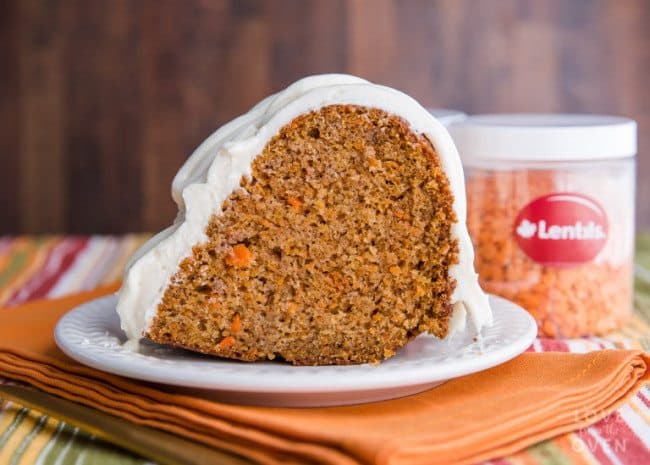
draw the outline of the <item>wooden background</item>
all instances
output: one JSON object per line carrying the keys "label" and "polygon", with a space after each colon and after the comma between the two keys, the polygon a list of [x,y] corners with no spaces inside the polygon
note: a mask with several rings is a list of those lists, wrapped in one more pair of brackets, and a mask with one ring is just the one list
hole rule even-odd
{"label": "wooden background", "polygon": [[540,112],[598,112],[628,115],[638,120],[640,132],[638,219],[640,227],[650,227],[650,142],[650,2],[645,0],[533,0],[353,1],[333,0],[291,1],[72,0],[68,1],[2,0],[0,4],[0,233],[111,233],[157,230],[170,222],[176,211],[168,193],[172,176],[193,148],[216,127],[242,112],[264,96],[307,74],[342,71],[400,88],[427,105],[456,108],[471,112],[519,111]]}

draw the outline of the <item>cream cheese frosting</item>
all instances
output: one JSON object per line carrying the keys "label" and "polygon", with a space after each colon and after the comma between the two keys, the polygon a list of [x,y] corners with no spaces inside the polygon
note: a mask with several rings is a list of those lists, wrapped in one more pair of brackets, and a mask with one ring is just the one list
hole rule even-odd
{"label": "cream cheese frosting", "polygon": [[242,176],[251,176],[251,162],[263,149],[266,144],[284,126],[300,115],[329,105],[346,104],[377,108],[400,117],[409,123],[413,131],[428,138],[437,152],[454,196],[454,208],[458,221],[452,225],[451,234],[459,243],[458,263],[449,268],[450,276],[458,282],[451,298],[454,311],[450,321],[450,333],[462,331],[469,318],[476,332],[493,321],[487,297],[481,289],[473,266],[474,252],[465,223],[466,209],[464,178],[460,158],[448,132],[430,113],[409,96],[392,88],[374,84],[353,76],[337,74],[327,74],[304,78],[278,93],[267,97],[245,114],[218,129],[197,148],[178,172],[172,183],[172,197],[180,209],[173,225],[154,236],[135,253],[127,266],[117,306],[122,328],[130,340],[139,338],[147,331],[172,276],[176,272],[181,261],[192,254],[192,247],[208,240],[205,231],[212,215],[220,213],[222,203],[239,185]]}

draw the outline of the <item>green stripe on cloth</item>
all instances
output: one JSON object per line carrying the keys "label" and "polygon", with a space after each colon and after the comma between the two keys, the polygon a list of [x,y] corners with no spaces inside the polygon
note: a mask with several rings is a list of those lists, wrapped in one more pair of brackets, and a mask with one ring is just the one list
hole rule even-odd
{"label": "green stripe on cloth", "polygon": [[[646,234],[637,236],[635,262],[635,290],[634,303],[636,312],[641,316],[650,324],[650,234]],[[650,334],[646,334],[646,337],[650,337]]]}
{"label": "green stripe on cloth", "polygon": [[530,447],[527,450],[530,455],[542,465],[572,465],[571,461],[558,446],[551,441],[545,441]]}
{"label": "green stripe on cloth", "polygon": [[646,269],[650,271],[650,233],[646,233],[644,234],[639,234],[636,239],[636,244],[635,261],[640,265]]}
{"label": "green stripe on cloth", "polygon": [[53,240],[54,236],[50,237],[46,236],[41,236],[37,237],[18,237],[10,239],[11,243],[8,250],[5,254],[8,258],[8,262],[0,269],[0,287],[4,284],[8,278],[12,277],[12,275],[19,271],[29,257],[42,250],[44,245]]}
{"label": "green stripe on cloth", "polygon": [[51,447],[47,447],[44,451],[45,455],[40,455],[37,463],[45,465],[55,464],[55,463],[63,465],[69,463],[64,460],[68,449],[68,445],[72,439],[75,433],[74,428],[62,422],[61,421],[58,433],[52,440]]}
{"label": "green stripe on cloth", "polygon": [[53,459],[52,462],[56,460],[56,456],[52,456],[51,452],[54,448],[58,447],[60,435],[67,425],[64,423],[59,421],[56,426],[54,433],[50,438],[44,447],[38,455],[38,458],[36,462],[39,465],[47,463],[48,459]]}
{"label": "green stripe on cloth", "polygon": [[9,262],[5,268],[0,272],[0,286],[4,285],[13,275],[17,274],[20,270],[25,264],[27,260],[29,253],[28,251],[19,251],[14,254],[10,257]]}

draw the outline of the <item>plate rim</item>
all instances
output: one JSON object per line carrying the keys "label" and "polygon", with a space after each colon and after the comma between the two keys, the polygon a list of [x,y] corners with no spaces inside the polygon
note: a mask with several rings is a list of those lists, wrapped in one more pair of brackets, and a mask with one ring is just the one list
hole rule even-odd
{"label": "plate rim", "polygon": [[[528,325],[523,336],[512,343],[492,350],[488,353],[478,354],[474,359],[456,360],[451,363],[434,363],[435,370],[432,372],[430,367],[414,367],[409,370],[407,377],[395,375],[389,370],[378,371],[369,377],[365,377],[363,382],[340,379],[331,383],[332,378],[340,378],[344,371],[352,372],[360,368],[374,370],[387,366],[383,362],[379,364],[307,366],[294,366],[283,363],[282,368],[298,372],[318,371],[323,373],[311,377],[318,380],[307,380],[303,377],[298,385],[292,386],[291,381],[278,382],[272,378],[282,377],[282,374],[274,374],[264,383],[256,384],[251,381],[259,378],[260,374],[243,373],[235,379],[227,378],[222,382],[199,382],[195,379],[187,380],[166,377],[161,374],[148,372],[138,372],[136,368],[129,368],[117,362],[117,356],[112,360],[100,359],[75,348],[80,348],[78,344],[70,344],[65,341],[65,325],[78,313],[90,312],[93,306],[104,305],[108,306],[111,301],[116,301],[116,294],[111,294],[84,303],[66,312],[57,322],[54,332],[56,345],[69,357],[84,365],[103,372],[136,380],[177,387],[215,391],[268,394],[298,394],[343,393],[403,388],[411,386],[433,384],[482,371],[509,361],[524,352],[535,340],[537,333],[537,326],[532,316],[517,304],[501,297],[489,295],[493,310],[503,304],[520,313],[521,317],[527,319]],[[252,365],[271,364],[276,363],[271,361],[244,362],[215,358],[206,363]]]}

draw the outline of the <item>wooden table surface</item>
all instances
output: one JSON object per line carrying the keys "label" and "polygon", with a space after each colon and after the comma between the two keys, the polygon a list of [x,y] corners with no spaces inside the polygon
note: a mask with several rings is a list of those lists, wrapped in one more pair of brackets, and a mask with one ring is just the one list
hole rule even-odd
{"label": "wooden table surface", "polygon": [[6,0],[0,3],[0,167],[0,233],[115,233],[161,229],[173,219],[175,208],[169,196],[171,178],[188,154],[214,128],[248,109],[253,103],[304,75],[336,71],[353,73],[406,91],[427,105],[462,109],[468,112],[591,112],[623,114],[638,119],[640,132],[638,224],[650,228],[650,158],[642,156],[650,141],[650,2],[642,0],[482,0],[402,1],[286,0],[234,1],[126,0]]}

